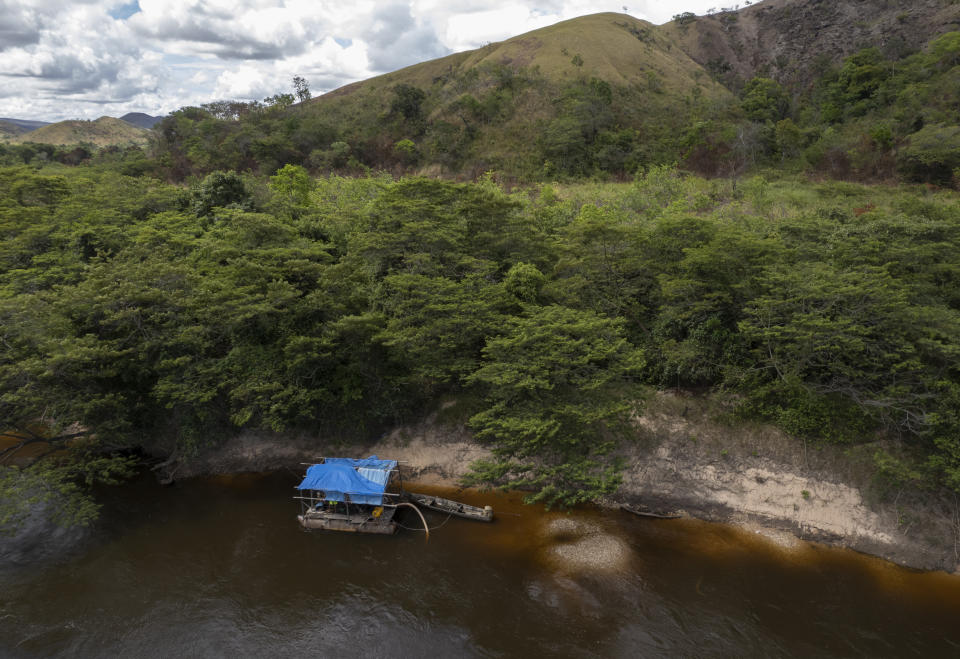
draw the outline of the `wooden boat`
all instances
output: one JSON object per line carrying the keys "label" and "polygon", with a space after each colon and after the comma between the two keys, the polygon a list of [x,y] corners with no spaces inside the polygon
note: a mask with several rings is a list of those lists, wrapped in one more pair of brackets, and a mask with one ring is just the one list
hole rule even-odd
{"label": "wooden boat", "polygon": [[638,506],[623,504],[620,509],[641,517],[661,519],[674,519],[683,517],[683,515],[675,512],[665,513],[657,513]]}
{"label": "wooden boat", "polygon": [[491,506],[478,507],[431,495],[407,492],[406,497],[414,504],[421,507],[456,516],[477,521],[491,522],[493,518],[493,510]]}

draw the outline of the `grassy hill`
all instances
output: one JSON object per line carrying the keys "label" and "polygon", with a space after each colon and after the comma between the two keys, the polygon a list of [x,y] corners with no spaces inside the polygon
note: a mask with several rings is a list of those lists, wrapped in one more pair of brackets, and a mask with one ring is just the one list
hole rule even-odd
{"label": "grassy hill", "polygon": [[[659,27],[625,14],[601,13],[568,20],[477,49],[414,65],[374,78],[349,85],[312,100],[312,104],[325,105],[332,100],[385,89],[400,83],[429,87],[440,83],[441,87],[457,87],[458,78],[469,77],[469,70],[504,66],[516,71],[523,69],[538,69],[541,75],[554,81],[573,81],[585,77],[597,77],[615,85],[647,86],[651,72],[663,79],[662,91],[687,91],[701,80],[702,69],[683,52],[676,52],[672,36],[662,34]],[[704,85],[714,94],[722,93],[718,86],[704,80]],[[579,54],[582,61],[578,66],[572,59]]]}
{"label": "grassy hill", "polygon": [[[341,88],[312,100],[306,110],[321,115],[338,128],[351,146],[362,145],[360,155],[390,160],[390,148],[405,138],[416,143],[415,159],[432,164],[435,173],[490,169],[530,172],[541,169],[548,160],[558,169],[574,172],[590,170],[598,141],[623,153],[606,155],[620,165],[627,159],[633,165],[650,155],[636,152],[644,142],[650,151],[674,133],[705,105],[720,107],[733,103],[732,94],[708,76],[701,67],[653,25],[624,14],[604,13],[569,20],[478,49],[423,63]],[[423,93],[416,107],[405,106],[397,94],[398,85]],[[587,139],[586,148],[567,148],[578,131]]]}
{"label": "grassy hill", "polygon": [[590,176],[627,178],[654,165],[674,164],[707,176],[739,176],[768,166],[865,181],[908,179],[947,185],[960,174],[960,42],[960,3],[937,0],[902,2],[773,0],[701,18],[687,13],[660,27],[617,12],[584,16],[472,50],[414,65],[341,88],[298,105],[281,93],[263,103],[222,102],[181,110],[157,123],[157,159],[165,176],[178,180],[219,169],[271,173],[290,163],[313,171],[358,174],[371,170],[473,179],[492,169],[508,178],[526,181]]}
{"label": "grassy hill", "polygon": [[0,120],[0,142],[4,142],[12,138],[14,138],[27,131],[24,128],[8,121]]}
{"label": "grassy hill", "polygon": [[44,144],[67,145],[84,143],[105,146],[131,144],[143,144],[147,142],[149,131],[139,128],[119,119],[105,116],[93,121],[83,120],[67,120],[43,126],[32,131],[12,138],[9,142],[16,143],[32,142]]}

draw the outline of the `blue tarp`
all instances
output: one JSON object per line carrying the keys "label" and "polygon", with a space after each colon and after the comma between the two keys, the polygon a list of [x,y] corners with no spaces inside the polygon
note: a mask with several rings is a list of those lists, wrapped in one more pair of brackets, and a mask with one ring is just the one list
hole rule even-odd
{"label": "blue tarp", "polygon": [[324,463],[310,466],[298,489],[322,491],[324,499],[332,501],[345,501],[345,495],[349,495],[350,502],[374,505],[382,505],[383,495],[391,470],[397,467],[396,460],[379,460],[375,455],[369,458],[360,460],[341,458],[327,458]]}
{"label": "blue tarp", "polygon": [[397,460],[380,460],[375,454],[369,457],[362,459],[340,458],[326,458],[324,463],[331,464],[346,464],[355,467],[360,467],[386,470],[388,471],[396,468],[397,464]]}

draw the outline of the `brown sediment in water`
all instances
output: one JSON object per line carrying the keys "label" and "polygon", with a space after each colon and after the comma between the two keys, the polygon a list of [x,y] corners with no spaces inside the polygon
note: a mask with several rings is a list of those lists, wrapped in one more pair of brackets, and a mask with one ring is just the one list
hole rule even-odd
{"label": "brown sediment in water", "polygon": [[[525,556],[556,574],[575,574],[613,572],[624,569],[629,563],[632,553],[628,545],[617,533],[615,526],[602,523],[606,518],[601,509],[572,512],[546,511],[541,504],[528,505],[523,503],[523,496],[517,493],[481,492],[476,490],[451,488],[417,481],[406,484],[407,489],[452,499],[477,506],[490,505],[494,508],[494,524],[464,521],[458,529],[468,532],[471,542],[490,551],[502,552],[513,557]],[[442,517],[434,516],[435,521],[444,523]]]}

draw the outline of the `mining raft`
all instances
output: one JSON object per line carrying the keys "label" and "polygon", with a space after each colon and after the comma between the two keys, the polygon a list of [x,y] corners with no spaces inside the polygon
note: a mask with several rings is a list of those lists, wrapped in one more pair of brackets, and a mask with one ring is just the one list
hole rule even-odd
{"label": "mining raft", "polygon": [[378,534],[394,534],[399,526],[396,517],[398,509],[408,507],[415,510],[428,534],[429,530],[426,520],[419,509],[425,508],[468,519],[490,522],[493,518],[493,510],[490,506],[478,507],[435,496],[405,491],[397,460],[382,460],[373,455],[365,459],[342,458],[320,458],[317,463],[309,464],[302,482],[296,488],[299,492],[294,498],[300,500],[301,508],[298,520],[303,528]]}

